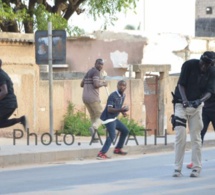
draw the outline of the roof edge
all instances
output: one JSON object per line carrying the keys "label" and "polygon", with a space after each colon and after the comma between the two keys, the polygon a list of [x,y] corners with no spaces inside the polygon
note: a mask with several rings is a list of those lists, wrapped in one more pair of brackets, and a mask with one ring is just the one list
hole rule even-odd
{"label": "roof edge", "polygon": [[0,32],[0,40],[1,42],[4,41],[8,42],[6,41],[12,42],[10,41],[15,42],[26,42],[31,43],[35,42],[34,37],[34,33],[27,34],[17,33],[4,32]]}

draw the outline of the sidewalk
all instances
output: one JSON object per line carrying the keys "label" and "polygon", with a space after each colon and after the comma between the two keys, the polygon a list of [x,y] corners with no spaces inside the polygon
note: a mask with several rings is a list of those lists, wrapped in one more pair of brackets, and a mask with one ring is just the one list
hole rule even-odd
{"label": "sidewalk", "polygon": [[[11,138],[0,138],[0,168],[14,166],[27,165],[47,163],[56,163],[74,160],[82,160],[91,158],[96,158],[97,153],[101,149],[102,145],[99,143],[92,143],[90,146],[90,137],[75,137],[74,143],[72,144],[72,139],[67,137],[64,142],[62,138],[52,142],[49,145],[49,141],[46,136],[47,140],[43,139],[42,142],[38,139],[37,146],[34,139],[27,140],[27,138],[25,138],[14,140]],[[157,138],[157,145],[155,145],[155,139],[154,135],[150,135],[152,136],[147,136],[147,146],[145,143],[144,136],[137,136],[138,146],[134,140],[129,140],[124,149],[129,152],[127,153],[132,155],[137,154],[142,154],[158,152],[165,152],[174,150],[174,145],[175,135],[167,135],[167,145],[165,145],[165,138]],[[215,147],[215,134],[212,130],[206,134],[203,148],[204,147]],[[108,155],[113,157],[117,156],[112,153],[114,146],[113,144],[108,154]],[[190,137],[188,133],[187,140],[187,149],[190,149]],[[103,144],[105,140],[105,137],[102,137]]]}

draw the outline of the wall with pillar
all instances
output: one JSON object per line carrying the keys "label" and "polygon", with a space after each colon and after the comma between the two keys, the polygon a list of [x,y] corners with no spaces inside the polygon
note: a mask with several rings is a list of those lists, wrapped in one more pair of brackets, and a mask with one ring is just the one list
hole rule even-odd
{"label": "wall with pillar", "polygon": [[168,119],[167,112],[167,108],[166,110],[167,102],[167,96],[169,77],[170,65],[165,64],[163,65],[133,65],[133,70],[136,74],[136,78],[141,79],[144,81],[144,78],[145,76],[148,72],[156,74],[156,72],[159,76],[158,83],[158,92],[157,90],[158,98],[158,122],[158,133],[159,135],[163,135],[164,134],[164,130],[167,129],[167,122],[168,124],[167,117]]}

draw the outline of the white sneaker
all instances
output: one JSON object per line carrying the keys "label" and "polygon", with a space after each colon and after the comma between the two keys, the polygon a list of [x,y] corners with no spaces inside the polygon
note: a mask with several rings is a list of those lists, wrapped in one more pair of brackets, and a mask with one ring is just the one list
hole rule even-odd
{"label": "white sneaker", "polygon": [[90,127],[89,130],[91,134],[91,137],[93,135],[95,130],[94,129],[93,127]]}
{"label": "white sneaker", "polygon": [[[91,134],[92,137],[93,135],[95,131],[96,130],[92,127],[90,127],[89,130]],[[98,139],[98,135],[96,133],[94,138],[97,139]]]}
{"label": "white sneaker", "polygon": [[182,176],[182,174],[180,170],[175,170],[172,176],[173,177],[178,177]]}
{"label": "white sneaker", "polygon": [[190,175],[190,177],[199,177],[200,173],[200,171],[194,169],[194,171],[193,169]]}

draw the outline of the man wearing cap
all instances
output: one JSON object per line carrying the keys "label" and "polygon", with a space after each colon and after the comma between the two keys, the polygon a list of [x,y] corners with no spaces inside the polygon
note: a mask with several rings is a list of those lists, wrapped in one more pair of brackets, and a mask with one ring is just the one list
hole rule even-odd
{"label": "man wearing cap", "polygon": [[177,86],[176,86],[173,100],[174,106],[174,113],[172,121],[176,136],[175,137],[175,169],[172,177],[180,177],[181,175],[186,144],[186,131],[187,123],[190,132],[192,152],[192,157],[193,167],[191,172],[190,177],[198,177],[201,171],[201,137],[200,133],[203,127],[202,116],[202,108],[206,100],[210,98],[212,94],[215,94],[215,70],[214,66],[215,58],[215,53],[211,51],[207,51],[203,53],[200,59],[193,59],[185,61],[182,66],[180,75]]}
{"label": "man wearing cap", "polygon": [[94,132],[101,124],[100,116],[102,112],[101,100],[100,99],[99,92],[99,88],[105,86],[106,88],[107,84],[105,81],[101,81],[100,78],[100,72],[102,69],[104,64],[103,60],[99,58],[95,62],[95,66],[88,71],[84,77],[81,83],[81,87],[83,87],[83,92],[82,99],[90,115],[91,122],[92,124],[90,128],[89,129],[91,133],[92,136]]}

